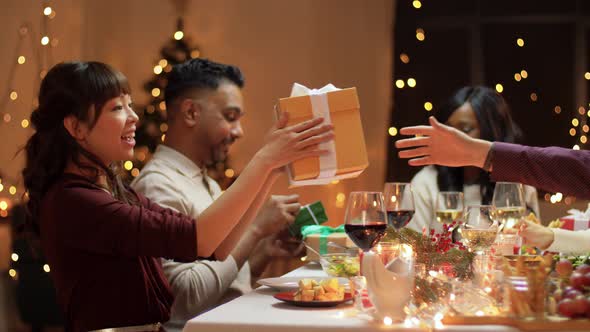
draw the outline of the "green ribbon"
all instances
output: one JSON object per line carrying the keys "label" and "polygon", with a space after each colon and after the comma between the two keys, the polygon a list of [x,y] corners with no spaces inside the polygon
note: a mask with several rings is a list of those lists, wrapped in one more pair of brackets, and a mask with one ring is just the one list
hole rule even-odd
{"label": "green ribbon", "polygon": [[320,234],[319,245],[319,253],[323,255],[327,253],[327,238],[329,234],[336,233],[345,233],[344,224],[339,226],[334,228],[329,226],[315,225],[308,225],[302,227],[301,232],[303,239],[312,234]]}

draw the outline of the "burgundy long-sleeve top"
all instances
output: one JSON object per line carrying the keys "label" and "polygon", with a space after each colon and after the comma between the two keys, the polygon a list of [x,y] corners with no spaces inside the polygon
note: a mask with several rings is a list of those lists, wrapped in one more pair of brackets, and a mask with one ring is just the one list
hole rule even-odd
{"label": "burgundy long-sleeve top", "polygon": [[138,206],[127,204],[117,200],[109,193],[82,177],[67,173],[49,189],[42,201],[40,215],[40,230],[42,247],[51,270],[51,276],[55,284],[59,303],[65,315],[67,331],[85,331],[105,328],[141,325],[167,321],[173,300],[171,291],[162,271],[159,256],[182,261],[192,261],[197,259],[196,244],[196,225],[192,218],[158,206],[141,195],[134,193],[140,202]]}
{"label": "burgundy long-sleeve top", "polygon": [[560,192],[564,194],[573,195],[583,199],[590,199],[590,151],[584,150],[575,150],[557,147],[549,147],[541,148],[498,142],[494,142],[492,148],[492,163],[493,167],[491,175],[492,180],[518,182],[553,192]]}

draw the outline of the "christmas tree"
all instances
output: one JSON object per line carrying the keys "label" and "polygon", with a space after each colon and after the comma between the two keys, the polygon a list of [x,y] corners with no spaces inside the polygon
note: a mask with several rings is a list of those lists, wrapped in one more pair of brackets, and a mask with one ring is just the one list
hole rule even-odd
{"label": "christmas tree", "polygon": [[[185,36],[183,28],[183,19],[179,18],[177,22],[177,28],[172,38],[166,42],[160,51],[160,57],[155,63],[153,69],[154,76],[144,84],[144,89],[151,97],[150,103],[137,109],[140,120],[136,136],[137,145],[135,151],[134,160],[126,161],[124,165],[125,170],[133,177],[137,176],[140,170],[151,157],[158,144],[165,141],[168,128],[166,121],[167,117],[164,92],[167,84],[167,76],[174,65],[182,63],[190,59],[201,57],[201,52],[198,46],[192,42],[190,37]],[[223,189],[227,188],[233,179],[235,173],[226,162],[210,167],[208,174],[218,182]]]}

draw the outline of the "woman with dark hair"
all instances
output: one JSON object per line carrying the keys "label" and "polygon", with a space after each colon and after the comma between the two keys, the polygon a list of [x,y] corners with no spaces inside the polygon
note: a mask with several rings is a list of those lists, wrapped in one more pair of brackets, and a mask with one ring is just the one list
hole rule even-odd
{"label": "woman with dark hair", "polygon": [[[517,125],[513,122],[508,105],[502,96],[490,88],[479,86],[473,87],[469,86],[459,89],[435,115],[437,120],[455,128],[474,138],[490,141],[517,143],[521,140],[521,132]],[[428,166],[418,172],[412,180],[412,187],[414,191],[415,207],[415,214],[411,222],[408,226],[418,231],[433,229],[439,233],[443,226],[435,221],[435,204],[437,196],[440,191],[458,191],[464,193],[465,206],[484,204],[492,204],[495,183],[491,181],[488,173],[476,167],[462,167]],[[536,189],[525,185],[525,198],[528,209],[539,216],[539,209]]]}
{"label": "woman with dark hair", "polygon": [[123,184],[117,172],[119,162],[132,158],[137,117],[132,108],[129,86],[125,77],[109,66],[98,62],[72,62],[55,65],[43,79],[39,93],[39,107],[30,115],[35,132],[26,145],[26,164],[23,174],[28,196],[28,226],[41,238],[41,245],[51,269],[59,303],[63,310],[67,331],[84,331],[126,327],[134,331],[158,331],[161,323],[167,321],[173,299],[158,258],[163,257],[192,262],[199,257],[213,257],[222,261],[229,254],[227,249],[218,249],[221,242],[241,223],[250,223],[260,208],[281,167],[295,160],[324,153],[316,144],[332,139],[331,125],[321,125],[322,119],[315,119],[286,128],[287,116],[281,117],[267,138],[267,142],[255,155],[232,186],[195,220],[152,203]]}

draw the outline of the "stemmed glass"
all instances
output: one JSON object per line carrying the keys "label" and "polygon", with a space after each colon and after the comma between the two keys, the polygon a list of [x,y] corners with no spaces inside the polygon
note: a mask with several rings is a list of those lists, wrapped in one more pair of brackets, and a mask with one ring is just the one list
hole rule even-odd
{"label": "stemmed glass", "polygon": [[454,221],[459,219],[462,217],[464,206],[464,198],[462,192],[447,191],[443,191],[438,193],[436,202],[435,213],[436,217],[436,221],[442,224],[450,224]]}
{"label": "stemmed glass", "polygon": [[480,255],[491,247],[494,243],[499,229],[497,220],[494,217],[496,212],[494,207],[490,205],[472,205],[465,208],[464,221],[460,226],[460,230],[464,245]]}
{"label": "stemmed glass", "polygon": [[391,183],[386,183],[384,189],[384,197],[385,209],[387,214],[388,224],[397,230],[399,230],[407,225],[412,218],[415,212],[414,202],[412,189],[410,183],[404,183],[395,182]]}
{"label": "stemmed glass", "polygon": [[351,240],[360,248],[364,251],[368,251],[379,242],[385,233],[387,224],[386,223],[383,196],[382,192],[372,192],[360,191],[350,193],[348,202],[345,213],[345,231]]}
{"label": "stemmed glass", "polygon": [[500,227],[503,232],[515,233],[514,228],[522,217],[524,216],[526,208],[524,196],[524,189],[522,184],[509,182],[496,182],[493,198],[493,204],[496,209],[497,219],[500,224]]}

